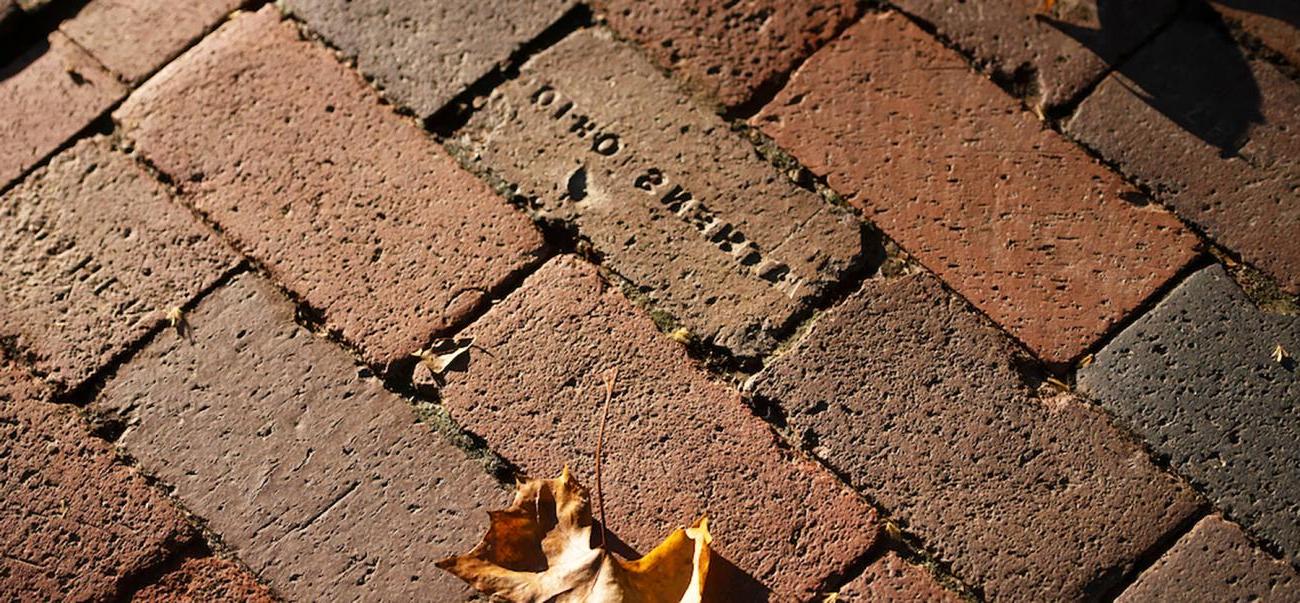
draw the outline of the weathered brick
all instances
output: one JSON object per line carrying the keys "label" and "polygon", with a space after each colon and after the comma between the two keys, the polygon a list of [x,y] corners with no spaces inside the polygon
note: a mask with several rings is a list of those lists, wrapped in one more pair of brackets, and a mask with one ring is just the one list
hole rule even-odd
{"label": "weathered brick", "polygon": [[98,410],[121,415],[127,427],[118,442],[148,471],[173,488],[175,496],[213,530],[251,569],[289,599],[314,601],[358,598],[366,594],[394,600],[448,600],[464,598],[464,586],[450,574],[433,570],[435,560],[470,549],[486,527],[486,510],[503,507],[509,497],[480,465],[429,427],[417,423],[414,409],[373,379],[360,377],[360,369],[342,349],[294,324],[294,307],[261,277],[243,275],[206,297],[188,317],[191,338],[164,333],[117,373],[95,404]]}
{"label": "weathered brick", "polygon": [[1135,207],[1125,199],[1138,193],[1079,149],[1042,125],[990,82],[968,70],[962,60],[898,14],[889,13],[866,18],[804,64],[787,87],[753,121],[843,195],[923,263],[1050,364],[1068,363],[1147,298],[1193,257],[1195,241],[1171,215],[1156,207]]}
{"label": "weathered brick", "polygon": [[1231,22],[1272,50],[1276,52],[1296,66],[1300,66],[1300,4],[1290,0],[1210,0],[1211,6]]}
{"label": "weathered brick", "polygon": [[131,601],[138,603],[165,603],[211,601],[238,601],[248,603],[270,603],[275,600],[265,587],[257,583],[256,579],[234,563],[221,558],[209,557],[186,558],[180,565],[164,574],[156,581],[138,590],[131,595]]}
{"label": "weathered brick", "polygon": [[69,407],[55,405],[28,395],[39,386],[24,387],[25,377],[10,367],[0,367],[0,383],[11,383],[0,391],[0,597],[7,601],[83,600],[112,600],[130,580],[158,564],[195,537],[183,515],[160,493],[148,485],[136,472],[118,462],[108,444],[90,435],[83,420]]}
{"label": "weathered brick", "polygon": [[165,319],[168,309],[183,306],[236,265],[238,258],[130,158],[112,148],[108,139],[98,137],[79,142],[0,197],[0,248],[5,258],[0,268],[0,335],[30,358],[35,368],[60,388],[74,388]]}
{"label": "weathered brick", "polygon": [[914,603],[920,601],[932,602],[957,603],[962,600],[955,594],[943,588],[925,568],[907,562],[892,552],[887,553],[867,567],[863,573],[838,591],[836,602],[853,603]]}
{"label": "weathered brick", "polygon": [[571,0],[285,0],[286,9],[348,55],[355,58],[359,69],[383,89],[396,103],[410,108],[419,116],[428,117],[553,24],[577,3]]}
{"label": "weathered brick", "polygon": [[59,29],[108,68],[129,82],[139,82],[182,51],[242,4],[244,0],[186,0],[179,2],[159,2],[155,0],[92,0],[72,18],[62,23]]}
{"label": "weathered brick", "polygon": [[780,84],[797,65],[857,17],[859,11],[854,0],[746,0],[724,3],[702,0],[596,0],[610,26],[622,35],[641,44],[660,66],[676,70],[691,87],[731,108],[754,100],[755,95]]}
{"label": "weathered brick", "polygon": [[0,147],[0,189],[11,183],[98,117],[125,94],[125,87],[91,57],[60,33],[54,32],[44,42],[29,49],[0,70],[0,140],[6,141]]}
{"label": "weathered brick", "polygon": [[935,277],[922,274],[868,282],[862,290],[820,320],[799,344],[753,379],[749,386],[763,406],[773,405],[784,410],[790,430],[803,436],[804,444],[952,565],[956,574],[995,599],[1061,601],[1089,598],[1111,586],[1145,552],[1198,508],[1192,490],[1150,464],[1143,451],[1099,411],[1067,394],[1043,400],[1026,383],[1018,368],[1017,347],[959,298],[945,291]]}
{"label": "weathered brick", "polygon": [[1173,468],[1201,486],[1211,499],[1253,532],[1283,549],[1293,561],[1300,558],[1300,526],[1296,521],[1296,509],[1300,507],[1300,453],[1293,444],[1300,439],[1300,384],[1292,361],[1279,362],[1273,357],[1279,345],[1290,354],[1300,350],[1300,319],[1263,313],[1249,301],[1221,267],[1213,266],[1196,273],[1102,349],[1091,364],[1079,371],[1079,386],[1146,439],[1157,452],[1170,458]]}
{"label": "weathered brick", "polygon": [[1300,208],[1294,201],[1300,186],[1300,87],[1268,63],[1250,59],[1204,14],[1180,20],[1123,66],[1084,101],[1067,125],[1067,132],[1116,165],[1125,174],[1153,190],[1182,217],[1199,225],[1209,236],[1277,279],[1286,290],[1300,292]]}
{"label": "weathered brick", "polygon": [[1202,520],[1120,595],[1117,601],[1124,603],[1175,601],[1263,601],[1280,603],[1300,601],[1300,578],[1295,569],[1270,557],[1250,543],[1241,529],[1216,514]]}
{"label": "weathered brick", "polygon": [[282,23],[273,6],[230,21],[155,76],[126,101],[116,115],[143,155],[182,186],[187,198],[238,241],[243,250],[266,265],[275,278],[323,314],[327,325],[361,348],[368,362],[380,364],[408,356],[432,337],[459,325],[514,274],[534,264],[544,244],[537,230],[484,183],[461,169],[428,135],[381,104],[373,91],[322,47],[299,39],[292,23]]}
{"label": "weathered brick", "polygon": [[1150,35],[1173,17],[1179,6],[1178,0],[1058,0],[1050,11],[1044,11],[1044,0],[982,0],[963,2],[948,0],[896,0],[893,4],[929,24],[999,79],[1028,97],[1027,101],[1042,110],[1068,102],[1104,76],[1109,67],[1146,41]]}
{"label": "weathered brick", "polygon": [[707,513],[716,549],[751,579],[780,593],[808,598],[823,581],[844,571],[875,542],[878,527],[874,511],[826,471],[780,445],[772,430],[744,406],[735,392],[714,381],[690,360],[683,348],[667,339],[615,289],[602,282],[593,267],[567,255],[551,261],[464,332],[474,340],[466,372],[450,374],[442,393],[443,404],[460,424],[485,438],[488,445],[534,476],[556,474],[567,462],[578,475],[591,476],[600,417],[601,375],[608,369],[617,369],[616,394],[609,409],[602,478],[611,533],[644,554],[674,528]]}
{"label": "weathered brick", "polygon": [[543,218],[573,225],[604,258],[604,265],[633,283],[658,311],[668,312],[699,337],[748,357],[769,351],[794,320],[839,279],[862,261],[863,235],[854,217],[798,186],[757,155],[752,144],[733,132],[721,118],[691,103],[633,47],[614,42],[604,33],[588,30],[573,35],[523,65],[518,78],[500,87],[470,121],[459,142],[476,161],[516,186],[519,194],[532,199],[532,209]]}

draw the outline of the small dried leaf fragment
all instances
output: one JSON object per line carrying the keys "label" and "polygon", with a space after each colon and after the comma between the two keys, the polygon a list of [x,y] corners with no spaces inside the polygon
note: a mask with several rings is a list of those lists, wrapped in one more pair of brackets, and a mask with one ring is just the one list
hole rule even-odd
{"label": "small dried leaf fragment", "polygon": [[1279,343],[1276,346],[1272,354],[1273,360],[1279,364],[1286,364],[1291,357],[1288,351]]}
{"label": "small dried leaf fragment", "polygon": [[437,565],[469,583],[480,592],[514,603],[539,603],[549,601],[557,603],[702,603],[704,582],[707,575],[711,540],[706,519],[700,519],[690,528],[674,530],[662,543],[636,561],[626,561],[591,545],[593,523],[588,492],[571,476],[567,466],[557,479],[527,481],[518,485],[515,499],[509,508],[491,512],[488,532],[469,554],[443,559]]}
{"label": "small dried leaf fragment", "polygon": [[438,342],[426,349],[422,349],[413,354],[426,367],[435,375],[442,375],[454,364],[468,352],[472,343],[472,339],[446,339]]}

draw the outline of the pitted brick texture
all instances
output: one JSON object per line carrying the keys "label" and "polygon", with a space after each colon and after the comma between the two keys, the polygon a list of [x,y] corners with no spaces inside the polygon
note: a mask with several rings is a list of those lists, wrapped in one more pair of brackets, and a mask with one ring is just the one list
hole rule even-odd
{"label": "pitted brick texture", "polygon": [[603,264],[631,282],[659,310],[670,314],[696,335],[745,357],[768,352],[799,315],[863,259],[862,231],[855,218],[796,185],[755,153],[753,144],[736,135],[722,119],[692,104],[635,49],[590,30],[577,33],[523,65],[519,78],[503,85],[470,121],[459,142],[479,163],[515,186],[541,217],[574,225],[603,258]]}
{"label": "pitted brick texture", "polygon": [[327,325],[361,348],[368,362],[377,364],[408,357],[429,339],[463,323],[493,290],[535,262],[543,244],[535,227],[482,182],[464,171],[426,133],[383,106],[369,88],[322,47],[299,39],[292,24],[282,22],[270,6],[232,20],[154,77],[115,113],[144,156],[181,185],[186,197],[237,240],[243,250],[266,265],[277,280],[323,314]]}
{"label": "pitted brick texture", "polygon": [[1050,11],[1044,11],[1044,0],[897,0],[892,4],[933,26],[938,34],[948,39],[1018,93],[1027,96],[1027,102],[1043,109],[1069,102],[1105,75],[1107,71],[1174,16],[1179,4],[1177,0],[1058,0]]}
{"label": "pitted brick texture", "polygon": [[267,281],[247,274],[207,296],[189,316],[190,339],[165,333],[119,371],[94,404],[98,410],[122,415],[127,426],[119,442],[148,471],[173,488],[175,496],[213,530],[250,568],[290,600],[320,601],[372,597],[395,600],[462,600],[467,590],[457,579],[432,567],[438,559],[469,550],[486,528],[487,510],[504,507],[509,497],[478,463],[429,427],[417,423],[413,408],[372,379],[359,377],[359,369],[336,344],[315,336],[293,323],[294,309]]}
{"label": "pitted brick texture", "polygon": [[616,393],[609,411],[602,477],[612,533],[643,554],[674,528],[707,513],[713,533],[727,535],[714,541],[717,550],[755,580],[784,595],[806,598],[825,580],[843,571],[875,542],[878,526],[872,509],[820,467],[781,446],[772,430],[743,404],[735,392],[714,381],[688,358],[683,348],[667,339],[616,290],[608,287],[591,266],[569,256],[552,260],[465,332],[474,342],[466,372],[450,374],[441,399],[456,420],[534,477],[557,474],[567,462],[578,475],[593,475],[592,462],[599,426],[602,372],[617,368]]}
{"label": "pitted brick texture", "polygon": [[0,297],[0,336],[11,338],[12,344],[32,359],[35,368],[61,389],[75,387],[163,321],[170,308],[183,306],[215,282],[238,262],[236,256],[132,159],[112,148],[108,138],[87,139],[52,159],[49,164],[0,197]]}
{"label": "pitted brick texture", "polygon": [[1300,185],[1300,87],[1270,64],[1249,58],[1211,20],[1188,18],[1179,21],[1129,61],[1087,98],[1067,125],[1068,133],[1116,165],[1122,172],[1151,189],[1180,216],[1200,226],[1211,237],[1273,277],[1286,290],[1300,293],[1300,204],[1295,202]]}
{"label": "pitted brick texture", "polygon": [[0,597],[7,601],[109,600],[117,596],[128,581],[158,564],[195,537],[181,513],[158,491],[147,485],[139,475],[116,460],[110,446],[90,435],[82,418],[71,409],[30,397],[38,387],[23,384],[27,378],[10,367],[0,367],[0,502]]}
{"label": "pitted brick texture", "polygon": [[1300,318],[1266,314],[1255,307],[1219,266],[1209,267],[1191,276],[1160,303],[1114,339],[1078,375],[1080,390],[1094,397],[1146,439],[1157,452],[1169,457],[1173,468],[1201,486],[1211,499],[1258,536],[1279,546],[1295,563],[1300,556],[1300,453],[1293,444],[1300,440],[1300,382],[1293,361],[1278,363],[1273,356],[1277,344],[1293,355],[1300,350]]}
{"label": "pitted brick texture", "polygon": [[900,558],[894,552],[889,552],[870,565],[861,575],[839,590],[835,603],[913,603],[923,601],[933,603],[958,603],[962,599],[955,594],[944,589],[925,568],[910,563]]}
{"label": "pitted brick texture", "polygon": [[1216,514],[1202,520],[1116,599],[1121,603],[1140,603],[1170,601],[1215,601],[1288,603],[1300,602],[1300,578],[1295,569],[1270,557],[1249,542],[1241,529]]}
{"label": "pitted brick texture", "polygon": [[250,603],[270,603],[275,600],[267,589],[256,582],[255,578],[234,563],[217,557],[187,558],[181,565],[165,574],[155,582],[133,593],[130,600],[134,603],[190,603],[224,601]]}
{"label": "pitted brick texture", "polygon": [[674,70],[695,90],[730,107],[744,105],[769,88],[780,84],[796,66],[856,17],[859,12],[853,0],[744,0],[728,2],[704,0],[597,0],[597,4],[613,29],[623,36],[639,42],[660,66]]}
{"label": "pitted brick texture", "polygon": [[125,88],[91,57],[60,33],[51,34],[46,42],[33,47],[0,69],[0,141],[0,189],[12,182],[92,122],[125,94]]}
{"label": "pitted brick texture", "polygon": [[156,0],[93,0],[79,10],[76,16],[61,24],[59,29],[112,71],[128,81],[138,83],[218,23],[224,17],[242,4],[244,0],[188,0],[160,2]]}
{"label": "pitted brick texture", "polygon": [[410,108],[418,115],[427,118],[562,17],[575,4],[574,0],[285,0],[286,9],[349,56],[355,57],[359,69],[397,103]]}
{"label": "pitted brick texture", "polygon": [[1231,23],[1239,27],[1247,34],[1257,39],[1270,49],[1277,52],[1294,66],[1300,67],[1300,4],[1289,0],[1211,0],[1210,4]]}
{"label": "pitted brick texture", "polygon": [[1075,146],[1048,129],[995,86],[967,69],[963,60],[896,13],[869,16],[803,65],[786,88],[753,121],[858,207],[898,243],[1051,365],[1067,364],[1160,287],[1193,257],[1195,241],[1171,215],[1155,206],[1137,207],[1125,200],[1138,193]]}
{"label": "pitted brick texture", "polygon": [[996,600],[1084,600],[1113,585],[1139,557],[1198,508],[1192,490],[1154,467],[1140,449],[1098,411],[1068,395],[1042,400],[1024,384],[1016,368],[1016,347],[963,301],[945,291],[931,275],[869,281],[861,291],[819,321],[796,348],[760,373],[750,385],[754,395],[787,411],[790,430],[803,436],[804,444],[927,544],[962,577]]}

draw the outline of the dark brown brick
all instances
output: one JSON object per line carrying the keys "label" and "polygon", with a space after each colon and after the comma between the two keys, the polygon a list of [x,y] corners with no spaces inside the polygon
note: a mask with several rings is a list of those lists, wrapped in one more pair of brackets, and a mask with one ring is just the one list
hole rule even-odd
{"label": "dark brown brick", "polygon": [[132,578],[152,568],[195,537],[183,515],[160,493],[149,486],[136,472],[118,462],[108,444],[90,435],[83,420],[71,408],[42,401],[29,395],[40,386],[23,384],[28,378],[11,367],[0,367],[0,440],[0,597],[7,601],[75,600],[112,600]]}
{"label": "dark brown brick", "polygon": [[91,57],[60,33],[51,34],[46,42],[36,45],[0,69],[0,130],[0,139],[6,141],[0,147],[0,189],[11,183],[98,117],[125,94],[125,88]]}
{"label": "dark brown brick", "polygon": [[610,530],[633,549],[645,553],[674,528],[707,513],[716,549],[754,580],[783,594],[807,598],[825,580],[844,571],[875,542],[878,527],[874,511],[823,469],[780,445],[773,431],[742,404],[737,393],[712,380],[617,291],[601,281],[593,267],[568,255],[552,260],[464,333],[474,340],[466,373],[452,373],[442,393],[443,403],[457,421],[533,476],[551,476],[570,463],[578,476],[590,476],[600,420],[601,376],[606,369],[617,368],[616,394],[609,411],[602,477]]}
{"label": "dark brown brick", "polygon": [[835,603],[913,603],[921,601],[936,603],[957,603],[962,600],[954,593],[944,589],[926,569],[903,560],[893,552],[889,552],[870,565],[861,575],[839,590]]}
{"label": "dark brown brick", "polygon": [[1211,0],[1210,4],[1231,23],[1279,54],[1293,65],[1300,66],[1300,4],[1290,0]]}
{"label": "dark brown brick", "polygon": [[[1300,380],[1285,354],[1300,352],[1300,317],[1275,315],[1258,309],[1221,267],[1214,265],[1193,274],[1097,353],[1094,362],[1078,370],[1078,386],[1148,442],[1179,473],[1186,476],[1214,503],[1300,566],[1300,524],[1296,521],[1300,502],[1300,450],[1293,444],[1300,440]],[[1278,345],[1286,352],[1280,363],[1276,357]]]}
{"label": "dark brown brick", "polygon": [[411,108],[418,116],[428,117],[558,20],[576,3],[572,0],[286,0],[286,9],[356,61],[358,68],[398,104]]}
{"label": "dark brown brick", "polygon": [[225,601],[251,603],[270,603],[275,600],[269,591],[247,572],[232,562],[216,557],[187,558],[177,567],[167,572],[157,580],[132,594],[131,601],[138,603],[177,603]]}
{"label": "dark brown brick", "polygon": [[753,144],[732,132],[722,119],[684,99],[677,88],[631,46],[617,43],[601,32],[588,30],[576,33],[523,65],[518,78],[500,87],[464,130],[460,144],[482,165],[515,186],[542,218],[572,224],[604,258],[603,264],[631,282],[660,311],[671,315],[696,335],[745,357],[769,352],[794,320],[863,259],[862,231],[855,218],[796,185],[756,154]]}
{"label": "dark brown brick", "polygon": [[1067,132],[1116,165],[1125,174],[1153,190],[1182,217],[1200,226],[1210,237],[1277,279],[1286,290],[1300,293],[1300,238],[1295,237],[1300,220],[1300,204],[1294,203],[1300,186],[1300,87],[1268,63],[1247,58],[1211,19],[1202,14],[1179,21],[1123,66],[1084,101],[1067,125]]}
{"label": "dark brown brick", "polygon": [[693,89],[730,107],[743,105],[765,91],[779,85],[798,64],[854,19],[859,13],[854,0],[744,0],[726,3],[704,0],[596,0],[610,26],[621,35],[640,43],[659,65],[675,70]]}
{"label": "dark brown brick", "polygon": [[61,389],[75,387],[164,320],[169,309],[183,306],[236,265],[238,258],[130,158],[112,148],[109,140],[99,137],[83,141],[52,159],[49,164],[0,197],[0,249],[5,257],[0,271],[0,334],[29,358],[36,369]]}
{"label": "dark brown brick", "polygon": [[1071,361],[1160,287],[1193,257],[1196,241],[1173,216],[1156,207],[1137,207],[1125,200],[1137,192],[1068,141],[1043,126],[994,85],[966,68],[964,61],[896,13],[869,16],[804,64],[789,84],[753,121],[876,222],[917,258],[1046,361],[1058,365]]}
{"label": "dark brown brick", "polygon": [[1071,101],[1104,75],[1109,67],[1143,43],[1175,14],[1179,4],[1176,0],[1058,0],[1050,11],[1044,10],[1044,0],[895,0],[896,6],[933,26],[938,34],[946,38],[991,72],[993,76],[1027,97],[1027,101],[1041,111]]}
{"label": "dark brown brick", "polygon": [[323,314],[327,325],[361,348],[368,362],[381,364],[411,355],[431,337],[459,325],[513,274],[534,264],[543,244],[538,231],[485,184],[466,172],[417,126],[391,112],[362,81],[322,47],[299,39],[292,23],[283,23],[270,5],[255,14],[245,14],[227,23],[140,88],[115,115],[146,157],[182,186],[187,198],[237,240],[243,250],[266,265],[277,280]]}
{"label": "dark brown brick", "polygon": [[119,442],[145,470],[173,488],[176,497],[275,590],[291,600],[324,601],[372,596],[395,600],[461,600],[467,592],[458,579],[432,568],[435,560],[470,549],[486,528],[487,510],[504,506],[509,496],[481,465],[427,426],[417,423],[414,408],[362,372],[340,347],[294,324],[294,308],[271,284],[257,276],[243,275],[207,296],[189,316],[190,338],[166,332],[130,361],[104,389],[94,408],[120,415],[127,426]]}
{"label": "dark brown brick", "polygon": [[1300,601],[1300,575],[1285,563],[1272,558],[1249,542],[1242,530],[1216,514],[1202,520],[1120,595],[1117,601],[1128,603],[1171,601],[1263,601],[1280,603]]}
{"label": "dark brown brick", "polygon": [[108,68],[129,82],[139,82],[183,50],[242,4],[242,0],[190,0],[163,2],[152,0],[93,0],[79,10],[76,16],[62,23],[59,29]]}
{"label": "dark brown brick", "polygon": [[925,543],[964,580],[996,599],[1058,601],[1086,599],[1112,586],[1149,549],[1196,510],[1198,503],[1191,489],[1154,467],[1141,449],[1099,411],[1068,394],[1042,400],[1023,380],[1013,343],[928,274],[869,281],[860,292],[822,318],[796,347],[755,377],[750,387],[763,406],[773,404],[786,411],[789,428],[804,438],[803,443]]}

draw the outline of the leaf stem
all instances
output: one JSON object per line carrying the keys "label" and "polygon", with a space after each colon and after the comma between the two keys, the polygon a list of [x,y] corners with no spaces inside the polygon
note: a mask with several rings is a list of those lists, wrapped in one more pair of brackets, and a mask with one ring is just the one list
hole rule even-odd
{"label": "leaf stem", "polygon": [[600,548],[605,549],[607,538],[607,525],[602,487],[601,468],[605,433],[609,410],[613,395],[615,381],[617,377],[617,367],[613,367],[603,373],[602,378],[604,383],[605,393],[602,405],[602,413],[595,453],[595,487],[597,504],[600,517]]}

